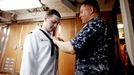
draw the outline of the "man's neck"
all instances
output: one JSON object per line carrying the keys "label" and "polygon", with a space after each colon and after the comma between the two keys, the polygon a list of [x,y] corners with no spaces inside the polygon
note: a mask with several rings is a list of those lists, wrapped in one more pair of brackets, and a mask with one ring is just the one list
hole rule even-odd
{"label": "man's neck", "polygon": [[100,15],[96,13],[93,13],[89,18],[87,21],[87,22],[83,23],[84,24],[95,18]]}
{"label": "man's neck", "polygon": [[97,17],[98,16],[100,15],[97,13],[93,13],[89,19],[90,20]]}
{"label": "man's neck", "polygon": [[43,25],[40,29],[44,31],[49,33],[47,29],[46,29]]}

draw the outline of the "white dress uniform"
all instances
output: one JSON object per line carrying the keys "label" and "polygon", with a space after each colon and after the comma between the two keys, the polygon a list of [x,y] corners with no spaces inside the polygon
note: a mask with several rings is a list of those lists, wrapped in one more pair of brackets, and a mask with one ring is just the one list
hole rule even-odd
{"label": "white dress uniform", "polygon": [[[57,75],[58,69],[57,70],[58,65],[57,61],[58,57],[56,56],[58,56],[58,52],[55,50],[53,50],[53,55],[51,55],[52,47],[50,39],[39,29],[36,29],[31,32],[33,33],[28,34],[25,39],[23,49],[22,63],[21,64],[20,75]],[[51,35],[45,31],[49,36]]]}

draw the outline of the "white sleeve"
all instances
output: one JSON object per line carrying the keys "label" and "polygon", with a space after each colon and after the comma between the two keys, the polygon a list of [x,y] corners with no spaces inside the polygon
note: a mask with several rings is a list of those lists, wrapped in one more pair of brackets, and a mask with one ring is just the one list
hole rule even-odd
{"label": "white sleeve", "polygon": [[37,42],[36,44],[35,40],[36,42],[35,38],[36,37],[34,37],[30,34],[26,36],[23,47],[22,61],[20,71],[20,75],[33,75],[37,72],[35,72],[35,66],[36,68],[35,63],[36,65],[35,60],[35,56],[33,51],[36,51],[33,49],[38,49],[36,48],[37,44],[36,46]]}

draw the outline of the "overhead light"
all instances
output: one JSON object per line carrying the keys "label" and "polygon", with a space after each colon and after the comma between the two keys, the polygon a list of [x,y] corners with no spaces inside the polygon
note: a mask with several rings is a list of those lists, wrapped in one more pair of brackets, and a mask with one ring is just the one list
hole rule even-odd
{"label": "overhead light", "polygon": [[32,8],[41,7],[42,6],[39,1],[40,0],[0,0],[0,9],[2,10],[6,10],[4,11],[9,10],[13,10],[26,9]]}
{"label": "overhead light", "polygon": [[120,28],[124,28],[124,25],[122,24],[117,24],[117,27]]}

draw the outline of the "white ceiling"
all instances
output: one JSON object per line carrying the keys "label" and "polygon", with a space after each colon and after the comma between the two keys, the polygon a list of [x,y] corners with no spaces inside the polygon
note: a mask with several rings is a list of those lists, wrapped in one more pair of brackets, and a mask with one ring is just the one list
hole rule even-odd
{"label": "white ceiling", "polygon": [[[61,14],[62,18],[67,18],[74,17],[77,15],[75,14],[79,12],[79,2],[83,1],[82,0],[41,0],[41,2],[51,9],[55,9],[59,11]],[[42,20],[42,18],[44,14],[44,12],[43,7],[39,7],[37,8],[26,9],[16,10],[8,11],[6,12],[15,13],[17,15],[16,19],[19,20],[31,20],[29,19],[36,20]],[[101,11],[108,11],[112,9],[113,5],[115,0],[97,0],[100,6]],[[71,3],[74,2],[76,3],[75,5]],[[73,1],[71,2],[69,1]]]}
{"label": "white ceiling", "polygon": [[[42,0],[40,1],[48,7],[52,9],[56,9],[57,10],[61,13],[67,13],[78,12],[79,7],[77,6],[79,5],[74,5],[69,2],[69,0],[46,0]],[[97,0],[100,6],[101,11],[107,11],[111,10],[115,0]],[[17,10],[16,12],[21,13],[26,13],[26,11],[24,11],[25,9],[21,10]],[[76,1],[78,3],[82,1],[83,0],[70,0],[71,1]]]}

